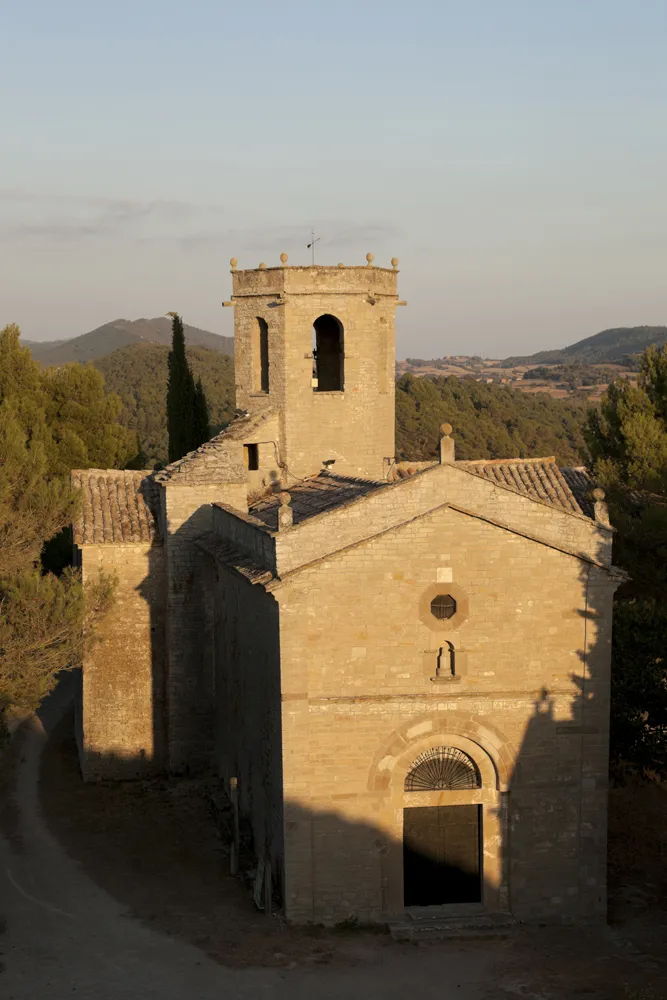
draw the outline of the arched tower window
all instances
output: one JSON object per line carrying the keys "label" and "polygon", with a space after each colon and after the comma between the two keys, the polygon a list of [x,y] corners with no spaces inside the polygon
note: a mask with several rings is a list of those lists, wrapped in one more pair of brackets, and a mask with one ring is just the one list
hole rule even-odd
{"label": "arched tower window", "polygon": [[269,361],[268,338],[268,325],[264,319],[257,317],[255,321],[255,326],[253,332],[252,347],[253,389],[256,392],[269,393]]}
{"label": "arched tower window", "polygon": [[431,749],[420,755],[414,762],[405,780],[405,791],[467,790],[481,788],[481,775],[475,762],[466,754],[457,748],[440,746]]}
{"label": "arched tower window", "polygon": [[341,322],[335,317],[329,314],[324,314],[314,321],[313,328],[314,383],[313,387],[315,391],[344,391],[344,331]]}

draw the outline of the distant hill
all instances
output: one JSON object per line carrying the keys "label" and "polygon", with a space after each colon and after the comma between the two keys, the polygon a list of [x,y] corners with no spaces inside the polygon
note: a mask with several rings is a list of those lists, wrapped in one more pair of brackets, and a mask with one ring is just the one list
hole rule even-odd
{"label": "distant hill", "polygon": [[[83,335],[71,339],[47,342],[24,341],[25,346],[30,347],[33,357],[43,365],[58,365],[75,362],[95,361],[129,345],[144,343],[150,343],[168,346],[171,342],[171,321],[167,316],[153,319],[141,319],[133,321],[117,319]],[[233,337],[226,337],[190,326],[184,325],[185,337],[187,345],[203,347],[226,354],[233,354]]]}
{"label": "distant hill", "polygon": [[529,356],[518,356],[505,359],[501,365],[505,368],[527,364],[560,364],[564,363],[597,364],[607,362],[620,362],[642,352],[645,348],[655,344],[659,346],[667,342],[667,326],[641,326],[641,327],[608,329],[560,350],[542,351]]}
{"label": "distant hill", "polygon": [[[120,396],[123,403],[120,422],[138,433],[140,444],[149,466],[167,461],[168,439],[166,418],[167,362],[169,346],[144,342],[129,344],[94,362],[95,366],[103,373],[106,387]],[[233,418],[235,404],[234,397],[235,392],[233,358],[228,354],[202,347],[187,347],[186,352],[195,379],[201,377],[209,406],[211,433],[215,434]]]}

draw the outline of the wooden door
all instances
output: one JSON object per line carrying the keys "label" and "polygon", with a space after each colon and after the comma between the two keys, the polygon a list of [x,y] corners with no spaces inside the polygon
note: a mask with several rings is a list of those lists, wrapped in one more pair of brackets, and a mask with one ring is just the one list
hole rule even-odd
{"label": "wooden door", "polygon": [[481,805],[460,805],[455,806],[417,807],[404,809],[404,906],[423,906],[453,903],[481,902],[480,844],[481,840]]}

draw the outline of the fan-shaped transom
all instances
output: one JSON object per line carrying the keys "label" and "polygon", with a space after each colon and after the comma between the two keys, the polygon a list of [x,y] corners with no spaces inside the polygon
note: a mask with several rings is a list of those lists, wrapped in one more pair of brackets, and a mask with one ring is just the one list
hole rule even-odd
{"label": "fan-shaped transom", "polygon": [[440,746],[430,749],[419,756],[414,762],[405,780],[405,791],[467,790],[481,788],[481,777],[477,765],[467,754],[455,747]]}

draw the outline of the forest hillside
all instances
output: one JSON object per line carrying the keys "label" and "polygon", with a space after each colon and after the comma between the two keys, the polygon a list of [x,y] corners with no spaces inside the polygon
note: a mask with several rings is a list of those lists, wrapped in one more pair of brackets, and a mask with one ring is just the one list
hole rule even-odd
{"label": "forest hillside", "polygon": [[[140,319],[132,321],[123,319],[114,320],[80,336],[64,340],[39,342],[33,341],[23,341],[24,346],[29,346],[34,359],[45,365],[60,365],[72,362],[96,361],[124,347],[146,343],[152,343],[167,346],[171,344],[171,320],[165,316],[151,319]],[[186,324],[184,328],[186,345],[203,347],[233,355],[234,345],[233,337],[225,337]]]}
{"label": "forest hillside", "polygon": [[[127,427],[137,432],[146,467],[167,463],[168,443],[166,404],[169,347],[150,343],[138,343],[120,349],[96,361],[95,365],[104,375],[106,388],[120,396],[123,405],[119,420]],[[188,347],[186,353],[195,381],[200,377],[209,406],[209,418],[212,435],[216,433],[231,420],[234,412],[234,370],[232,356],[202,347]]]}
{"label": "forest hillside", "polygon": [[583,465],[585,450],[583,432],[588,406],[587,401],[554,399],[544,394],[527,395],[509,386],[483,383],[453,376],[416,378],[407,373],[398,380],[396,388],[396,455],[399,460],[426,459],[436,455],[440,424],[447,422],[452,425],[458,459],[555,456],[560,465]]}
{"label": "forest hillside", "polygon": [[[406,374],[396,383],[396,452],[399,459],[427,459],[436,455],[440,423],[452,423],[457,444],[457,455],[461,459],[542,456],[554,455],[563,464],[581,464],[584,451],[583,432],[587,407],[586,401],[553,399],[543,394],[527,395],[508,386],[482,383],[450,377],[417,378]],[[103,374],[107,389],[118,394],[124,405],[119,419],[130,429],[137,431],[147,464],[165,463],[167,459],[166,389],[168,347],[142,343],[123,348],[94,363]],[[186,353],[196,380],[200,376],[209,403],[211,430],[215,434],[232,419],[235,405],[233,358],[205,348],[190,347]]]}
{"label": "forest hillside", "polygon": [[585,365],[620,362],[634,358],[651,345],[662,346],[667,340],[667,326],[639,326],[630,328],[613,328],[602,331],[562,349],[541,351],[529,356],[511,357],[502,361],[502,367],[507,368],[528,364],[562,364],[575,363]]}

